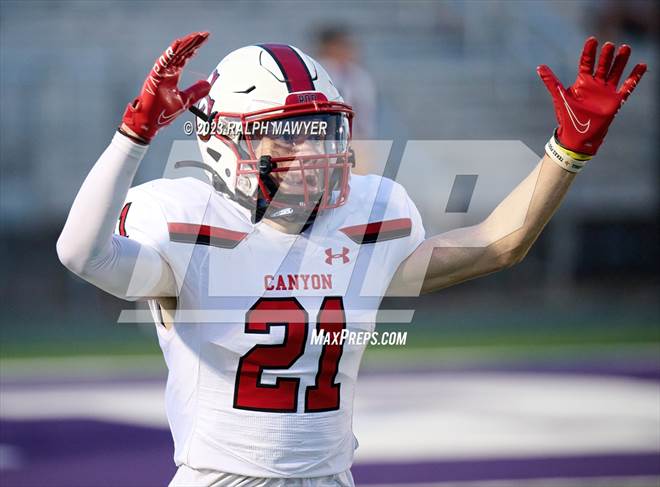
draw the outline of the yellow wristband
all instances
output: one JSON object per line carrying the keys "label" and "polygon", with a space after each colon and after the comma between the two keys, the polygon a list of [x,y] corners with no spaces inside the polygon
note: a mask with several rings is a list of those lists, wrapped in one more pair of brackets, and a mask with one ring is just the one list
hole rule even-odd
{"label": "yellow wristband", "polygon": [[591,156],[580,154],[565,148],[558,144],[553,133],[553,135],[545,146],[546,154],[556,163],[561,167],[569,172],[578,173],[583,169],[591,158]]}

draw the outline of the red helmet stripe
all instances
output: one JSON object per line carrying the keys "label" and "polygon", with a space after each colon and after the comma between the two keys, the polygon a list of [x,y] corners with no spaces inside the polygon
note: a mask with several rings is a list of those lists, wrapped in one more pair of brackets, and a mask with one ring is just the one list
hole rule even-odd
{"label": "red helmet stripe", "polygon": [[287,86],[289,92],[310,91],[314,91],[315,89],[311,76],[305,63],[297,52],[290,46],[282,44],[265,44],[260,46],[270,54],[280,68],[285,79]]}

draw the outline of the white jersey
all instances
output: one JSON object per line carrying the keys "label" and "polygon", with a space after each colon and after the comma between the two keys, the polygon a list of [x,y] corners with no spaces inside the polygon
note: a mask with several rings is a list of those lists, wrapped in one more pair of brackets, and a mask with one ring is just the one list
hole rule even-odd
{"label": "white jersey", "polygon": [[[219,472],[254,477],[310,479],[344,474],[351,464],[356,443],[351,426],[354,386],[365,342],[335,341],[338,334],[373,330],[377,307],[399,264],[423,241],[424,233],[418,212],[401,186],[378,176],[351,176],[351,196],[344,206],[320,213],[312,226],[300,235],[283,234],[263,222],[253,226],[247,211],[202,182],[190,178],[154,181],[128,190],[147,148],[118,133],[91,170],[78,192],[57,244],[58,257],[70,270],[100,288],[125,300],[177,296],[177,307],[172,329],[161,326],[160,310],[154,299],[151,303],[161,345],[169,370],[166,394],[167,413],[175,441],[175,463],[197,472]],[[322,331],[333,337],[333,342],[313,341]]]}
{"label": "white jersey", "polygon": [[129,190],[116,232],[156,250],[171,267],[179,290],[175,322],[170,331],[162,326],[158,304],[151,303],[160,343],[169,371],[166,394],[167,413],[175,444],[176,464],[256,477],[314,477],[340,473],[350,468],[357,442],[352,432],[352,413],[355,384],[365,343],[316,343],[312,338],[322,331],[332,334],[373,330],[377,308],[399,264],[425,239],[419,214],[403,188],[385,177],[352,175],[350,182],[350,196],[346,205],[319,213],[313,225],[300,235],[284,234],[264,222],[252,225],[248,211],[204,183],[192,178],[155,180]]}

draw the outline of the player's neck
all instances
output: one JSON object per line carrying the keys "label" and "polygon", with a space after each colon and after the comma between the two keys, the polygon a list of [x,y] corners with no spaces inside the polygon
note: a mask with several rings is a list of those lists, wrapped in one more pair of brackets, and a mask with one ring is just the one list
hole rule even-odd
{"label": "player's neck", "polygon": [[295,235],[300,234],[303,229],[304,225],[301,223],[277,221],[267,218],[263,218],[263,223],[283,233]]}

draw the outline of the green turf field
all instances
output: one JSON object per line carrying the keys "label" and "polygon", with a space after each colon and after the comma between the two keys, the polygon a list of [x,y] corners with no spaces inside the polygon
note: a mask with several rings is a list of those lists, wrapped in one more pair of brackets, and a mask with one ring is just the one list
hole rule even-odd
{"label": "green turf field", "polygon": [[[443,313],[441,318],[428,310],[416,313],[412,323],[378,325],[378,331],[407,331],[406,346],[369,346],[367,356],[392,358],[398,356],[403,360],[409,360],[411,356],[425,356],[424,360],[440,360],[444,357],[456,355],[453,351],[460,350],[459,355],[484,355],[496,358],[535,357],[559,353],[588,353],[588,349],[599,350],[620,346],[643,346],[650,350],[660,347],[660,325],[653,310],[616,309],[596,313],[589,309],[579,313],[546,312],[496,312],[489,314],[483,312]],[[118,324],[111,319],[92,321],[81,315],[53,322],[45,316],[27,319],[17,316],[0,318],[0,353],[4,358],[46,356],[96,355],[139,355],[159,353],[155,331],[152,324]]]}

